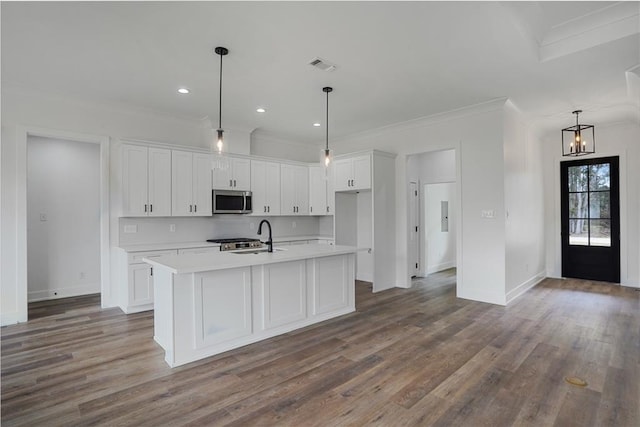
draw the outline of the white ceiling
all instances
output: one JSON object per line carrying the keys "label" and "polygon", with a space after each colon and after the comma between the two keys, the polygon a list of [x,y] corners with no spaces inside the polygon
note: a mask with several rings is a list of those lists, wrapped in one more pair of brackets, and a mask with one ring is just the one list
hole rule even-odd
{"label": "white ceiling", "polygon": [[[84,2],[56,3],[2,2],[2,84],[24,86],[104,102],[128,104],[188,117],[210,117],[217,127],[219,57],[211,51],[216,46],[226,46],[231,52],[224,59],[223,126],[256,129],[299,142],[315,143],[324,139],[324,128],[312,128],[312,122],[324,122],[325,95],[320,88],[327,85],[335,87],[330,99],[330,134],[338,137],[508,96],[524,113],[543,126],[572,122],[571,110],[583,108],[583,121],[596,124],[637,101],[629,99],[624,72],[640,64],[639,29],[628,28],[634,14],[640,27],[640,2],[479,2]],[[567,32],[573,32],[549,59],[541,57],[540,45]],[[315,55],[338,65],[337,70],[329,74],[306,65]],[[193,92],[186,96],[175,93],[179,86],[189,87]],[[265,115],[254,112],[259,105],[267,109]]]}

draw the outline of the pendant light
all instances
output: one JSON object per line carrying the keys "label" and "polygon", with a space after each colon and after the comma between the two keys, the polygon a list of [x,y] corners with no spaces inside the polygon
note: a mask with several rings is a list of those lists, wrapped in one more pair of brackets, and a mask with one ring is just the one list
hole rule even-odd
{"label": "pendant light", "polygon": [[324,149],[321,154],[321,160],[323,163],[325,168],[328,168],[333,158],[333,154],[328,145],[329,139],[329,93],[333,91],[333,87],[325,87],[321,90],[326,93],[326,144]]}
{"label": "pendant light", "polygon": [[214,154],[214,158],[212,162],[212,169],[225,170],[228,166],[227,159],[223,156],[224,142],[224,136],[223,138],[224,131],[221,124],[222,114],[222,72],[223,70],[222,65],[223,57],[229,53],[228,49],[224,47],[215,47],[214,52],[220,56],[219,86],[219,123],[217,131],[217,136],[215,146],[212,144],[211,152]]}
{"label": "pendant light", "polygon": [[576,110],[571,113],[576,115],[576,125],[562,129],[562,144],[563,156],[574,156],[572,157],[596,153],[595,152],[595,134],[593,125],[581,124],[579,122],[579,115],[583,110]]}

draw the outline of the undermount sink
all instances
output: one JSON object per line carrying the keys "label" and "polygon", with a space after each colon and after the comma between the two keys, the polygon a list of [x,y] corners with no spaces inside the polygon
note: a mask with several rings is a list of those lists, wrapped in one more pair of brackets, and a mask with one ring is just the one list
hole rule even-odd
{"label": "undermount sink", "polygon": [[[250,250],[234,251],[230,253],[239,254],[253,254],[268,253],[268,248],[263,248],[265,249]],[[273,252],[285,251],[287,249],[281,248],[273,248]]]}

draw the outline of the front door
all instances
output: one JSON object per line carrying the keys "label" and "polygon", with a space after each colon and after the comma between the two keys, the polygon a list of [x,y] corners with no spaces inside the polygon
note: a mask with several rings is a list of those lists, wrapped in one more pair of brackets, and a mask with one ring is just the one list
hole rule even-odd
{"label": "front door", "polygon": [[620,246],[618,157],[602,158],[561,162],[561,205],[562,227],[562,277],[568,277],[620,283]]}

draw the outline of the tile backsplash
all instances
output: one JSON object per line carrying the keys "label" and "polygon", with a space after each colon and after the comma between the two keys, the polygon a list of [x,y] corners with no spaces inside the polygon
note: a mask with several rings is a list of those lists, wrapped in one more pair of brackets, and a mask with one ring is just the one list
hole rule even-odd
{"label": "tile backsplash", "polygon": [[[257,237],[257,228],[263,217],[243,215],[217,215],[209,217],[171,217],[143,218],[125,217],[119,218],[119,245],[169,243],[204,241],[213,238],[244,237]],[[274,237],[302,236],[313,235],[332,235],[333,229],[333,217],[266,217],[271,224]]]}

